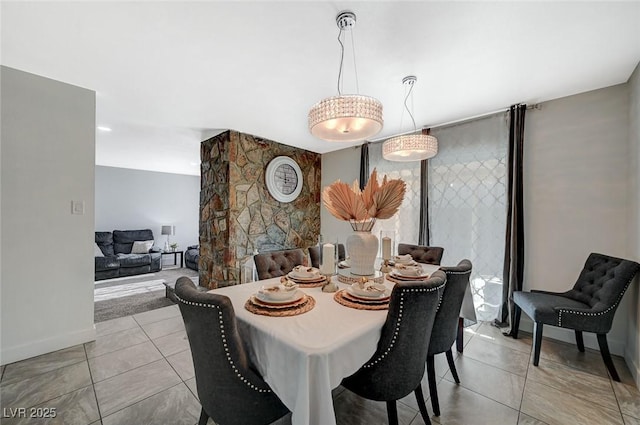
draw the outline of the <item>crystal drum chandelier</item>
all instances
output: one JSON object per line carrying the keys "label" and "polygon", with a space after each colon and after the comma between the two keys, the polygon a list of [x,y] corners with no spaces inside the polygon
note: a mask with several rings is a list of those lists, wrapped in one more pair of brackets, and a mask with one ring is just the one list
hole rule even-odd
{"label": "crystal drum chandelier", "polygon": [[[423,160],[434,157],[438,151],[438,143],[436,137],[426,134],[407,134],[390,138],[384,142],[382,148],[383,158],[392,161],[406,162]],[[414,118],[411,111],[407,105],[407,101],[412,92],[413,86],[418,78],[414,76],[408,76],[402,79],[403,84],[408,85],[409,89],[404,101],[404,105],[413,123],[414,132],[417,132]]]}
{"label": "crystal drum chandelier", "polygon": [[[309,130],[316,137],[327,141],[350,142],[364,140],[377,134],[383,128],[382,104],[375,98],[358,94],[342,94],[341,89],[344,54],[344,45],[341,38],[345,31],[353,29],[356,22],[356,17],[354,13],[349,11],[343,11],[338,14],[336,22],[339,29],[338,40],[341,47],[341,58],[338,77],[338,95],[323,99],[312,107],[308,115]],[[357,71],[356,74],[356,91],[359,91],[357,85]],[[355,50],[354,52],[354,67],[355,65]]]}

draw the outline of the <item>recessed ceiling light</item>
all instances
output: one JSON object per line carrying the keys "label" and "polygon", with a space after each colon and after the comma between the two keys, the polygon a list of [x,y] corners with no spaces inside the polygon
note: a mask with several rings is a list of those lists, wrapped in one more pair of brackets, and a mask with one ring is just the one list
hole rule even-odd
{"label": "recessed ceiling light", "polygon": [[112,130],[111,128],[103,126],[98,126],[97,129],[101,131],[107,132],[111,132]]}

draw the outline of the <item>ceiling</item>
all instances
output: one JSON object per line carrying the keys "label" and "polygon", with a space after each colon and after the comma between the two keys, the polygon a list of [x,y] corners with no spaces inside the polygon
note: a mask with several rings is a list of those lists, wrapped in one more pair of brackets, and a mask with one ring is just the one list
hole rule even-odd
{"label": "ceiling", "polygon": [[[354,35],[360,93],[378,98],[384,106],[385,124],[378,138],[409,130],[413,127],[403,110],[405,90],[400,80],[407,75],[417,75],[412,106],[417,126],[431,126],[493,111],[519,102],[534,103],[626,82],[640,60],[640,2],[370,2],[151,2],[1,2],[1,61],[4,65],[97,91],[97,125],[109,127],[113,131],[96,133],[96,164],[195,175],[199,174],[199,141],[229,128],[323,154],[357,144],[331,143],[315,139],[307,129],[307,114],[311,106],[324,97],[335,95],[340,53],[335,18],[339,11],[349,9],[358,15]],[[355,93],[354,72],[348,41],[343,93]]]}

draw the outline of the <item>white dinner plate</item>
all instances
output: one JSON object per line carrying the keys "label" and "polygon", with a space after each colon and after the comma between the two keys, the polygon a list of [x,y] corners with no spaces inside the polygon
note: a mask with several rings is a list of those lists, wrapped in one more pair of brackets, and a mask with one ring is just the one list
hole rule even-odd
{"label": "white dinner plate", "polygon": [[306,276],[308,277],[301,276],[293,271],[292,271],[286,276],[290,279],[299,283],[302,282],[308,282],[306,283],[317,282],[321,281],[325,278],[323,276],[318,274],[310,277]]}
{"label": "white dinner plate", "polygon": [[389,298],[391,293],[391,289],[385,289],[384,293],[376,292],[372,292],[369,296],[369,294],[365,295],[362,293],[355,293],[353,288],[354,287],[350,286],[346,288],[347,293],[351,296],[362,300],[381,301]]}
{"label": "white dinner plate", "polygon": [[413,274],[405,269],[395,269],[391,271],[391,275],[394,277],[399,278],[414,279],[419,280],[424,279],[429,277],[429,274],[425,272],[423,269],[421,275]]}
{"label": "white dinner plate", "polygon": [[257,292],[254,296],[260,301],[270,304],[277,305],[293,303],[300,300],[304,296],[303,292],[299,290],[295,290],[290,298],[282,300],[272,299],[267,295],[263,293]]}

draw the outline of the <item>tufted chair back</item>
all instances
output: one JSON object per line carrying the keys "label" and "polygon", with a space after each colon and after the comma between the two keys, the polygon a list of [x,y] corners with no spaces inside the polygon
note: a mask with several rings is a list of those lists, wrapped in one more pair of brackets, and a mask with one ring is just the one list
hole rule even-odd
{"label": "tufted chair back", "polygon": [[290,249],[292,250],[274,251],[254,255],[254,259],[259,280],[269,279],[275,277],[283,276],[289,273],[295,266],[303,264],[306,262],[306,257],[302,249]]}
{"label": "tufted chair back", "polygon": [[400,243],[398,246],[398,255],[410,254],[417,263],[440,265],[444,251],[444,248],[440,247],[434,247],[415,245]]}
{"label": "tufted chair back", "polygon": [[[316,245],[308,248],[310,260],[312,266],[318,268],[320,264],[320,247]],[[338,244],[338,261],[343,261],[346,257],[345,252],[345,248],[343,244]]]}
{"label": "tufted chair back", "polygon": [[424,373],[428,347],[437,308],[443,291],[445,287],[446,277],[443,271],[435,271],[427,281],[398,283],[393,287],[388,313],[375,354],[356,372],[343,380],[342,385],[361,396],[372,400],[383,401],[397,400],[413,392],[421,382]]}
{"label": "tufted chair back", "polygon": [[464,259],[456,267],[442,267],[439,269],[446,274],[446,286],[443,293],[441,303],[436,314],[435,323],[431,336],[429,346],[429,355],[433,355],[445,352],[450,349],[456,338],[457,334],[458,321],[463,300],[466,288],[469,284],[469,280],[472,268],[470,260]]}
{"label": "tufted chair back", "polygon": [[204,414],[213,419],[216,423],[227,424],[239,423],[249,425],[269,424],[287,413],[287,409],[260,376],[252,368],[237,330],[235,313],[229,298],[225,296],[198,291],[192,281],[185,276],[176,280],[175,293],[184,322],[191,350],[195,372],[197,389]]}
{"label": "tufted chair back", "polygon": [[631,261],[592,252],[587,259],[575,285],[572,289],[560,295],[580,302],[589,305],[593,311],[607,313],[600,315],[601,322],[604,318],[607,324],[604,330],[608,332],[611,327],[615,311],[622,297],[633,278],[640,268],[638,263]]}

